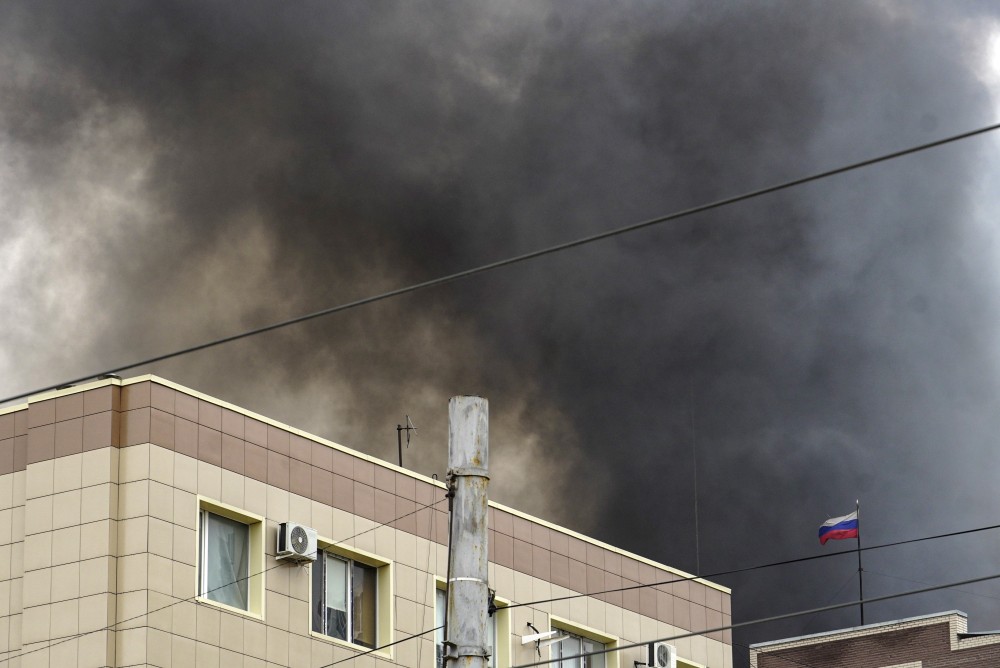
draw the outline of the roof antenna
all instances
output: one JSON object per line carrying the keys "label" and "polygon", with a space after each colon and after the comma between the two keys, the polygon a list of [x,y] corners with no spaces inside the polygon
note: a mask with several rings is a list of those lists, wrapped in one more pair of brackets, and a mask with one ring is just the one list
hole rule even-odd
{"label": "roof antenna", "polygon": [[403,467],[402,431],[406,431],[406,446],[409,447],[411,436],[410,431],[416,431],[417,429],[410,419],[408,415],[406,415],[405,426],[397,424],[397,435],[398,455],[399,467]]}

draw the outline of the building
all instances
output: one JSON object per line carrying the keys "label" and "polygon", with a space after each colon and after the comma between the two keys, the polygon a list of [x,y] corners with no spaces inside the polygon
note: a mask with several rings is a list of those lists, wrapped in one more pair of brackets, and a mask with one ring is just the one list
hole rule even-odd
{"label": "building", "polygon": [[[447,510],[443,484],[156,377],[144,376],[126,380],[108,379],[35,397],[24,404],[0,410],[0,664],[13,668],[35,666],[267,666],[320,667],[342,662],[344,668],[435,668],[435,634],[408,637],[436,627],[447,560]],[[492,624],[492,667],[504,668],[539,657],[534,643],[522,644],[521,635],[558,628],[563,641],[540,649],[540,654],[630,643],[729,624],[731,592],[720,585],[699,580],[504,609],[506,605],[687,577],[684,573],[492,502],[489,508],[489,578],[500,607]],[[676,641],[681,666],[731,667],[732,655],[728,631]],[[290,520],[316,529],[320,558],[302,565],[275,559],[277,525]],[[635,649],[603,655],[574,668],[629,668],[645,654]]]}
{"label": "building", "polygon": [[833,668],[957,668],[965,666],[1000,666],[1000,632],[968,633],[966,613],[958,611],[946,612],[750,645],[750,663],[752,668]]}

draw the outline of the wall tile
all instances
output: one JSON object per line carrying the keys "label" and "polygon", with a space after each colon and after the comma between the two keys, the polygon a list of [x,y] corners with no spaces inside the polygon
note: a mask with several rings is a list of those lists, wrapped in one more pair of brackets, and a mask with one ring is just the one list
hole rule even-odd
{"label": "wall tile", "polygon": [[311,481],[312,483],[312,466],[297,459],[289,458],[289,490],[295,494],[307,498],[312,498]]}
{"label": "wall tile", "polygon": [[55,424],[49,424],[42,426],[34,427],[29,430],[28,439],[27,464],[31,464],[48,460],[53,459],[54,455],[55,437]]}
{"label": "wall tile", "polygon": [[27,445],[28,437],[26,436],[15,436],[14,441],[13,461],[14,471],[25,471],[27,464]]}
{"label": "wall tile", "polygon": [[159,446],[173,450],[175,446],[175,417],[171,414],[155,408],[151,408],[150,415],[150,442]]}
{"label": "wall tile", "polygon": [[[425,513],[430,514],[431,510],[425,509],[418,511],[416,503],[410,499],[399,496],[395,496],[395,517],[399,518],[394,525],[398,529],[409,533],[416,534],[417,528],[416,514]],[[489,542],[491,552],[492,550],[492,541]]]}
{"label": "wall tile", "polygon": [[397,472],[395,475],[395,491],[396,495],[409,500],[415,500],[415,496],[416,480],[410,476]]}
{"label": "wall tile", "polygon": [[196,424],[198,423],[198,399],[182,392],[175,393],[175,406],[174,411],[176,416],[187,420]]}
{"label": "wall tile", "polygon": [[275,486],[283,490],[289,490],[289,457],[269,449],[267,452],[267,481],[269,485]]}
{"label": "wall tile", "polygon": [[373,463],[369,461],[360,459],[354,459],[353,466],[353,480],[374,488],[374,471],[375,467]]}
{"label": "wall tile", "polygon": [[311,498],[318,502],[327,506],[332,506],[334,494],[333,489],[333,475],[330,471],[314,466],[310,470],[311,476]]}
{"label": "wall tile", "polygon": [[689,581],[689,600],[698,605],[705,606],[706,602],[706,586],[696,581]]}
{"label": "wall tile", "polygon": [[45,425],[51,424],[55,422],[55,400],[50,400],[39,402],[33,402],[29,404],[28,413],[28,425],[29,429]]}
{"label": "wall tile", "polygon": [[282,455],[288,456],[290,451],[290,437],[289,432],[272,425],[267,425],[267,442],[266,447],[270,450],[278,453]]}
{"label": "wall tile", "polygon": [[497,510],[495,512],[495,526],[493,527],[498,533],[513,537],[513,516],[506,512]]}
{"label": "wall tile", "polygon": [[312,458],[313,442],[295,434],[289,434],[289,456],[294,459],[307,463],[312,463]]}
{"label": "wall tile", "polygon": [[12,437],[6,439],[0,440],[0,475],[11,474],[14,470],[14,447],[15,439]]}
{"label": "wall tile", "polygon": [[573,559],[569,559],[570,589],[580,593],[588,593],[587,582],[587,568],[585,563]]}
{"label": "wall tile", "polygon": [[535,577],[547,581],[551,579],[550,570],[550,551],[537,545],[532,545],[532,569],[531,574]]}
{"label": "wall tile", "polygon": [[222,466],[221,439],[221,432],[203,425],[198,425],[198,458],[202,461],[217,466]]}
{"label": "wall tile", "polygon": [[680,598],[674,597],[673,602],[674,607],[673,614],[674,620],[673,625],[686,630],[694,630],[691,625],[690,602]]}
{"label": "wall tile", "polygon": [[266,449],[252,443],[246,442],[244,451],[245,455],[244,463],[246,475],[256,480],[263,482],[267,482],[267,475],[268,467],[267,458],[268,454]]}
{"label": "wall tile", "polygon": [[267,447],[267,429],[268,425],[260,421],[250,417],[244,417],[245,440],[265,448]]}
{"label": "wall tile", "polygon": [[150,390],[150,406],[171,415],[175,414],[175,402],[176,392],[171,388],[152,382]]}
{"label": "wall tile", "polygon": [[120,411],[120,396],[121,392],[118,386],[110,385],[87,391],[83,393],[84,399],[84,416],[103,412],[114,411]]}
{"label": "wall tile", "polygon": [[244,474],[244,469],[245,445],[242,439],[224,432],[221,437],[221,464],[223,468],[238,474]]}
{"label": "wall tile", "polygon": [[121,411],[128,411],[139,408],[144,408],[149,407],[150,401],[151,383],[147,381],[121,387]]}
{"label": "wall tile", "polygon": [[312,451],[310,460],[313,465],[327,471],[333,471],[333,449],[319,442],[311,442]]}
{"label": "wall tile", "polygon": [[374,488],[356,481],[353,483],[354,495],[354,513],[366,519],[375,520]]}
{"label": "wall tile", "polygon": [[223,408],[221,418],[221,431],[225,433],[240,439],[244,439],[245,432],[243,415],[232,410]]}
{"label": "wall tile", "polygon": [[354,478],[354,458],[347,454],[339,450],[331,448],[332,471],[337,474],[353,480]]}
{"label": "wall tile", "polygon": [[569,570],[569,559],[564,555],[554,553],[550,553],[550,578],[552,583],[562,587],[571,588],[571,584]]}
{"label": "wall tile", "polygon": [[395,508],[395,495],[380,489],[374,489],[374,520],[379,523],[388,523],[395,519],[396,515]]}
{"label": "wall tile", "polygon": [[149,442],[150,432],[150,409],[146,407],[127,411],[122,414],[121,433],[121,444],[125,446]]}
{"label": "wall tile", "polygon": [[14,427],[15,431],[14,436],[26,436],[29,428],[28,417],[28,410],[24,409],[14,413]]}
{"label": "wall tile", "polygon": [[[619,590],[623,585],[620,575],[605,572],[604,577],[604,590]],[[622,606],[622,591],[611,591],[602,598],[609,604],[618,607]]]}
{"label": "wall tile", "polygon": [[532,534],[530,521],[517,516],[512,516],[513,526],[513,538],[530,543]]}
{"label": "wall tile", "polygon": [[222,427],[222,408],[216,404],[202,400],[198,400],[198,424],[209,428],[216,431],[221,431]]}
{"label": "wall tile", "polygon": [[376,489],[385,491],[395,495],[395,482],[396,472],[381,466],[374,466],[374,485]]}
{"label": "wall tile", "polygon": [[56,398],[55,403],[55,418],[56,422],[63,421],[70,419],[83,417],[83,393],[76,393]]}
{"label": "wall tile", "polygon": [[513,541],[513,566],[514,570],[530,575],[532,572],[532,551],[530,543],[520,539],[515,538]]}
{"label": "wall tile", "polygon": [[117,445],[119,441],[116,427],[120,419],[120,413],[109,411],[105,411],[86,415],[83,420],[83,451],[90,451]]}
{"label": "wall tile", "polygon": [[333,505],[337,508],[354,513],[354,484],[351,479],[333,473],[333,481],[332,485],[333,493]]}
{"label": "wall tile", "polygon": [[4,415],[0,415],[0,440],[13,439],[14,435],[14,425],[15,417],[13,413],[9,413]]}

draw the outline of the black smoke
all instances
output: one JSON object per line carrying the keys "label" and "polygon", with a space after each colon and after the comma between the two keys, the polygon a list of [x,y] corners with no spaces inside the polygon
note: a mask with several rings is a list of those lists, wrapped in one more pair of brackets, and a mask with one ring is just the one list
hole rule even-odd
{"label": "black smoke", "polygon": [[[0,7],[0,258],[6,265],[0,387],[12,393],[925,141],[995,121],[985,61],[993,22],[988,6],[956,3],[495,3],[191,3],[13,2]],[[150,371],[392,461],[396,426],[408,412],[421,429],[406,464],[425,473],[443,472],[447,396],[475,392],[491,399],[494,497],[677,567],[705,573],[816,552],[815,526],[862,499],[865,540],[870,544],[995,522],[998,303],[988,137],[817,183],[139,371]],[[735,621],[852,598],[852,556],[808,566],[766,570],[732,579]],[[998,571],[994,535],[871,554],[866,594],[872,595]],[[950,593],[870,607],[868,621],[961,607],[975,628],[1000,625],[985,584],[977,596]],[[855,611],[738,632],[742,644],[855,623]],[[695,551],[695,450],[699,527]]]}

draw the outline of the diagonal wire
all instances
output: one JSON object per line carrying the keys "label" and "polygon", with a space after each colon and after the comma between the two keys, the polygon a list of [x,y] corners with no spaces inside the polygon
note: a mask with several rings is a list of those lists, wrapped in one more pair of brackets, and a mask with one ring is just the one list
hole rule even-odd
{"label": "diagonal wire", "polygon": [[[867,573],[871,573],[883,577],[918,584],[926,585],[931,584],[922,580],[891,575],[866,568],[864,572]],[[1000,596],[995,596],[978,592],[961,589],[954,589],[956,591],[970,595],[996,600],[1000,600]]]}
{"label": "diagonal wire", "polygon": [[[857,571],[851,573],[828,599],[825,604],[830,604],[838,597],[848,584],[852,582],[857,574]],[[800,632],[798,635],[805,635],[808,631],[809,627],[819,618],[815,618],[811,619],[807,619]],[[926,585],[930,583],[922,583]]]}
{"label": "diagonal wire", "polygon": [[664,642],[705,635],[743,627],[794,618],[817,613],[884,601],[994,580],[1000,578],[1000,573],[996,574],[891,594],[804,610],[781,614],[702,630],[683,633],[661,638],[611,647],[561,658],[544,660],[517,665],[511,668],[531,668],[548,664],[558,660],[567,661],[647,646],[649,643]]}
{"label": "diagonal wire", "polygon": [[[55,638],[49,638],[50,642],[43,647],[37,648],[0,659],[0,664],[4,663],[13,659],[29,655],[75,639],[96,633],[114,630],[117,626],[151,615],[180,604],[193,601],[208,594],[233,585],[239,582],[260,576],[269,571],[287,565],[282,562],[277,563],[256,573],[241,577],[233,581],[187,598],[177,600],[154,610],[145,612],[135,616],[118,621],[108,626],[81,633]],[[369,528],[353,535],[333,542],[330,546],[339,545],[384,526],[387,526],[423,510],[444,503],[447,499],[442,499],[421,506],[412,511],[388,521],[376,524]],[[317,549],[314,555],[321,550]]]}
{"label": "diagonal wire", "polygon": [[[857,553],[858,549],[851,549],[766,563],[700,575],[694,575],[646,584],[639,584],[601,591],[568,595],[541,600],[509,604],[508,608],[537,605],[584,597],[641,589],[649,587],[670,585],[689,581],[707,579],[736,574],[772,567],[799,563],[830,558],[838,556]],[[862,547],[861,551],[875,550],[944,538],[952,537],[993,530],[1000,529],[1000,524],[995,524],[975,528],[956,531]]]}
{"label": "diagonal wire", "polygon": [[307,321],[444,284],[559,252],[738,203],[892,160],[995,131],[1000,128],[1000,122],[975,129],[798,178],[782,182],[609,230],[553,245],[367,297],[188,347],[115,367],[0,399],[2,404],[118,372],[163,361]]}

